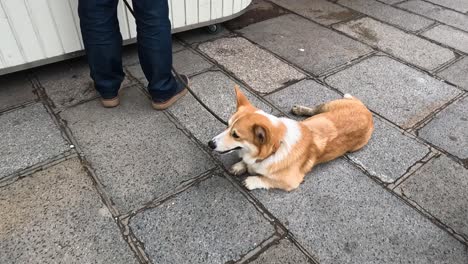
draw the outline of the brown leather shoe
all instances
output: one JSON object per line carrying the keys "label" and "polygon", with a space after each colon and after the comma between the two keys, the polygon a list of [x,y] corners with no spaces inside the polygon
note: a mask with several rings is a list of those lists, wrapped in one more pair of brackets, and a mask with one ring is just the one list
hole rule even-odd
{"label": "brown leather shoe", "polygon": [[123,87],[121,86],[119,89],[117,96],[113,97],[115,98],[105,99],[101,97],[100,101],[101,101],[102,106],[106,108],[112,108],[117,106],[121,103],[120,102],[119,96],[121,92]]}
{"label": "brown leather shoe", "polygon": [[105,99],[101,98],[101,103],[103,107],[108,108],[112,108],[118,106],[120,103],[119,96],[116,96],[116,97],[109,99]]}
{"label": "brown leather shoe", "polygon": [[[188,91],[187,87],[184,85],[183,89],[176,93],[174,96],[167,100],[163,102],[158,102],[152,101],[152,105],[153,109],[158,110],[164,110],[168,108],[172,105],[178,100],[184,96]],[[189,79],[187,76],[183,75],[181,75],[188,87],[190,85],[189,83]]]}

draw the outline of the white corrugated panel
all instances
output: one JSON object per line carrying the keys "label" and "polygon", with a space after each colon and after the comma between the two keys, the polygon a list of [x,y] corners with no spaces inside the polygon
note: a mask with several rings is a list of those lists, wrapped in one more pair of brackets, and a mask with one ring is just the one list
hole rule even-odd
{"label": "white corrugated panel", "polygon": [[198,17],[198,0],[185,0],[185,7],[186,21],[187,25],[191,25],[196,24],[199,22]]}
{"label": "white corrugated panel", "polygon": [[209,21],[211,18],[211,0],[198,0],[199,2],[198,7],[199,13],[198,15],[200,24],[202,22],[204,22]]}
{"label": "white corrugated panel", "polygon": [[223,15],[223,0],[211,0],[211,19],[218,19],[222,17]]}
{"label": "white corrugated panel", "polygon": [[170,0],[171,4],[170,5],[172,9],[172,21],[171,19],[172,28],[177,28],[182,27],[186,25],[186,19],[185,8],[184,4],[185,4],[184,0],[173,0],[175,1]]}
{"label": "white corrugated panel", "polygon": [[25,58],[22,54],[18,44],[12,30],[7,17],[3,9],[3,4],[0,4],[0,30],[1,34],[0,49],[0,58],[4,67],[9,67],[22,64],[26,62]]}
{"label": "white corrugated panel", "polygon": [[229,16],[233,14],[233,8],[234,0],[223,0],[223,16]]}
{"label": "white corrugated panel", "polygon": [[36,31],[32,24],[29,13],[24,1],[12,0],[2,0],[2,6],[7,17],[18,45],[26,61],[30,62],[45,58],[45,54],[40,45],[38,46],[39,40],[36,34]]}

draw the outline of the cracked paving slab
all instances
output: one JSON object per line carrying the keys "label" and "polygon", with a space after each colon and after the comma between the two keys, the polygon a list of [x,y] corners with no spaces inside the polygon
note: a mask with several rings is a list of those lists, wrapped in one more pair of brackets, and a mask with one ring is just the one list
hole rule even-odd
{"label": "cracked paving slab", "polygon": [[282,222],[289,229],[300,244],[309,252],[317,257],[319,262],[324,264],[341,263],[421,263],[460,264],[468,262],[468,251],[467,247],[388,191],[383,188],[343,159],[339,159],[314,168],[306,177],[305,181],[299,188],[291,192],[257,190],[252,192],[266,208]]}
{"label": "cracked paving slab", "polygon": [[416,203],[432,215],[450,227],[456,232],[468,240],[468,203],[467,199],[468,195],[468,170],[445,155],[442,155],[431,160],[423,166],[395,189],[405,197]]}
{"label": "cracked paving slab", "polygon": [[57,126],[53,121],[42,104],[38,103],[23,108],[14,110],[0,115],[0,165],[0,179],[18,171],[56,157],[69,150],[69,144],[62,136],[61,132]]}
{"label": "cracked paving slab", "polygon": [[239,31],[246,38],[264,47],[314,75],[319,75],[331,69],[347,63],[372,51],[370,47],[303,18],[296,15],[284,15],[282,16],[251,25]]}
{"label": "cracked paving slab", "polygon": [[442,47],[417,36],[405,32],[370,18],[366,17],[361,19],[355,20],[343,24],[335,25],[336,29],[356,38],[365,43],[410,63],[429,70],[432,70],[455,58],[455,54],[451,50]]}
{"label": "cracked paving slab", "polygon": [[200,50],[216,61],[245,82],[258,92],[263,93],[271,92],[299,79],[303,79],[305,75],[295,69],[291,66],[277,58],[272,54],[262,49],[243,38],[237,37],[235,38],[224,38],[202,44],[199,47]]}
{"label": "cracked paving slab", "polygon": [[184,192],[177,195],[155,208],[149,209],[137,215],[130,220],[130,225],[136,236],[145,244],[145,248],[154,263],[224,263],[230,260],[236,260],[256,247],[262,242],[271,236],[275,231],[273,227],[245,198],[232,184],[220,176],[215,175],[210,178],[189,188]]}
{"label": "cracked paving slab", "polygon": [[327,83],[345,93],[349,93],[363,101],[370,109],[379,113],[393,122],[405,129],[413,126],[434,111],[461,93],[458,89],[397,61],[385,56],[374,56],[365,60],[331,76],[326,79]]}
{"label": "cracked paving slab", "polygon": [[16,106],[36,100],[36,96],[33,92],[33,88],[31,83],[25,73],[20,73],[11,74],[3,76],[0,76],[0,111]]}
{"label": "cracked paving slab", "polygon": [[426,125],[418,131],[418,135],[435,145],[438,146],[461,159],[468,159],[468,96],[462,99],[453,103],[439,113]]}
{"label": "cracked paving slab", "polygon": [[118,209],[123,213],[136,209],[153,199],[169,192],[185,181],[189,180],[214,167],[213,162],[180,130],[161,112],[153,110],[147,97],[135,87],[130,87],[122,91],[120,106],[110,109],[103,108],[97,100],[86,103],[64,111],[61,115],[66,121],[88,160]]}
{"label": "cracked paving slab", "polygon": [[306,0],[297,0],[293,1],[285,0],[272,0],[272,2],[303,16],[312,20],[320,24],[329,25],[343,21],[351,19],[358,16],[359,14],[349,9],[324,0],[316,0],[312,1]]}
{"label": "cracked paving slab", "polygon": [[130,248],[123,239],[118,227],[109,211],[102,202],[90,178],[86,174],[77,158],[73,158],[21,179],[10,185],[0,188],[0,214],[2,219],[0,223],[0,263],[116,263],[138,263]]}

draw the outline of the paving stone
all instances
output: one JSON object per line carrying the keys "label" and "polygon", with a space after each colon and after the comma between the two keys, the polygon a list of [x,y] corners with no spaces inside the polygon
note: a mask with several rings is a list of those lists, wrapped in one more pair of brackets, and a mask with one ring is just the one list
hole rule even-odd
{"label": "paving stone", "polygon": [[36,100],[36,96],[34,95],[32,86],[27,76],[23,73],[15,73],[7,75],[0,76],[0,111],[16,106],[29,102]]}
{"label": "paving stone", "polygon": [[390,193],[342,159],[316,167],[306,178],[304,183],[296,190],[292,192],[256,190],[252,192],[271,213],[279,218],[307,251],[317,256],[320,263],[451,263],[468,263],[468,252],[466,246],[435,225],[429,220]]}
{"label": "paving stone", "polygon": [[449,25],[463,30],[468,31],[468,16],[454,11],[450,10],[444,8],[424,1],[416,0],[411,0],[397,5],[403,9],[408,10],[413,12]]}
{"label": "paving stone", "polygon": [[244,14],[240,16],[228,21],[222,24],[227,28],[231,30],[236,30],[252,24],[282,15],[288,13],[285,9],[266,1],[262,0],[253,0],[251,4],[247,8]]}
{"label": "paving stone", "polygon": [[437,45],[419,37],[410,34],[367,17],[357,20],[351,21],[347,23],[337,25],[335,28],[366,43],[385,52],[393,55],[403,60],[426,69],[431,70],[455,58],[455,54],[450,50]]}
{"label": "paving stone", "polygon": [[230,35],[232,33],[228,30],[226,29],[221,25],[217,25],[221,27],[220,28],[219,32],[215,34],[209,33],[204,27],[191,30],[176,34],[176,37],[189,44],[196,44],[212,40],[218,38]]}
{"label": "paving stone", "polygon": [[215,136],[223,131],[226,127],[212,115],[196,101],[194,97],[190,93],[181,99],[168,110],[178,119],[180,123],[184,125],[201,143],[206,143],[210,140]]}
{"label": "paving stone", "polygon": [[135,87],[130,87],[122,91],[121,104],[118,108],[105,109],[95,100],[75,107],[64,112],[62,116],[67,122],[74,135],[108,193],[122,213],[136,208],[152,199],[168,192],[180,185],[180,183],[196,176],[213,167],[213,164],[205,154],[192,142],[161,112],[154,111],[151,107],[148,99]]}
{"label": "paving stone", "polygon": [[[329,101],[339,99],[343,97],[341,95],[318,83],[312,80],[303,80],[288,87],[264,97],[278,107],[281,110],[286,113],[290,113],[292,107],[295,105],[311,106],[310,107],[318,105]],[[290,117],[297,119],[304,119],[304,117],[298,117],[290,114]]]}
{"label": "paving stone", "polygon": [[345,64],[350,61],[370,52],[370,48],[360,43],[314,23],[295,15],[285,15],[279,17],[251,25],[241,30],[241,33],[246,37],[263,46],[291,62],[312,73],[318,75],[332,68]]}
{"label": "paving stone", "polygon": [[2,217],[0,224],[0,263],[6,263],[137,263],[136,259],[128,246],[123,239],[111,215],[94,188],[93,183],[83,170],[78,159],[74,158],[66,161],[42,171],[36,173],[0,189],[0,210]]}
{"label": "paving stone", "polygon": [[267,250],[261,254],[253,261],[248,263],[255,264],[266,264],[264,263],[273,264],[299,264],[312,263],[295,245],[288,240],[284,239],[277,244],[272,246]]}
{"label": "paving stone", "polygon": [[[138,50],[137,43],[133,43],[135,44],[130,44],[125,46],[123,49],[123,65],[126,66],[137,64],[139,64]],[[184,49],[184,46],[178,41],[173,38],[172,41],[172,53],[180,51]]]}
{"label": "paving stone", "polygon": [[243,38],[224,38],[211,42],[205,43],[199,46],[199,49],[215,60],[238,77],[248,84],[255,90],[262,93],[268,93],[282,87],[288,83],[305,77],[305,75],[296,70],[291,66],[280,60],[270,53],[262,49]]}
{"label": "paving stone", "polygon": [[380,20],[396,26],[406,30],[414,32],[425,28],[434,23],[434,21],[428,19],[415,14],[410,13],[376,1],[362,0],[339,0],[338,3]]}
{"label": "paving stone", "polygon": [[273,0],[271,1],[283,7],[323,25],[328,25],[342,21],[348,20],[353,18],[358,15],[356,12],[324,0],[317,0],[312,2],[307,0],[298,0],[294,1],[282,0]]}
{"label": "paving stone", "polygon": [[273,234],[275,230],[264,217],[226,180],[218,176],[214,176],[182,193],[153,209],[144,212],[131,219],[130,225],[136,235],[145,245],[145,249],[154,263],[224,263],[230,260],[235,260],[247,253]]}
{"label": "paving stone", "polygon": [[463,52],[468,53],[468,33],[458,30],[448,26],[443,25],[439,25],[423,33],[422,35],[428,38],[456,49]]}
{"label": "paving stone", "polygon": [[438,77],[439,76],[455,84],[461,88],[468,90],[468,74],[466,74],[468,67],[468,57],[466,57],[459,61],[458,61],[452,65],[438,73]]}
{"label": "paving stone", "polygon": [[433,159],[422,167],[400,185],[396,189],[407,198],[415,202],[436,218],[453,229],[457,233],[468,239],[468,209],[466,197],[468,197],[468,170],[444,155]]}
{"label": "paving stone", "polygon": [[[49,97],[53,102],[56,110],[60,111],[67,107],[74,105],[82,101],[88,100],[98,96],[91,78],[88,65],[84,58],[77,59],[65,61],[45,66],[35,70],[37,78]],[[125,87],[131,84],[130,82],[126,77],[122,84]]]}
{"label": "paving stone", "polygon": [[374,56],[338,73],[327,78],[326,82],[344,93],[349,93],[359,98],[371,109],[379,113],[405,129],[413,126],[436,109],[440,107],[460,93],[458,89],[410,67],[385,56]]}
{"label": "paving stone", "polygon": [[192,75],[198,73],[211,67],[212,64],[199,55],[194,53],[193,51],[187,50],[182,51],[178,52],[173,55],[173,65],[176,70],[181,74]]}
{"label": "paving stone", "polygon": [[356,152],[348,154],[349,158],[363,167],[374,176],[378,177],[382,181],[388,183],[393,182],[403,175],[407,170],[410,167],[427,155],[430,151],[428,147],[403,134],[397,129],[388,124],[383,120],[374,115],[374,132],[370,141],[364,148]]}
{"label": "paving stone", "polygon": [[456,156],[462,159],[468,159],[468,98],[466,97],[450,105],[439,113],[435,118],[419,131],[418,135],[435,145],[436,145],[446,150]]}
{"label": "paving stone", "polygon": [[69,144],[64,140],[58,127],[54,124],[46,110],[42,104],[37,103],[26,107],[9,112],[0,115],[0,165],[0,179],[5,177],[15,172],[55,157],[63,153],[69,149]]}
{"label": "paving stone", "polygon": [[427,0],[428,2],[432,2],[432,3],[456,10],[464,13],[468,12],[468,2],[464,0]]}

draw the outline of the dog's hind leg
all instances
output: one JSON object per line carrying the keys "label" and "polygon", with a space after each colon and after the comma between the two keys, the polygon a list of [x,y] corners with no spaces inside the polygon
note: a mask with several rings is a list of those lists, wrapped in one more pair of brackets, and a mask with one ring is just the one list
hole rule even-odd
{"label": "dog's hind leg", "polygon": [[301,116],[311,116],[325,112],[326,112],[326,104],[322,104],[312,108],[304,106],[298,105],[293,106],[291,110],[291,111],[294,115]]}

